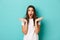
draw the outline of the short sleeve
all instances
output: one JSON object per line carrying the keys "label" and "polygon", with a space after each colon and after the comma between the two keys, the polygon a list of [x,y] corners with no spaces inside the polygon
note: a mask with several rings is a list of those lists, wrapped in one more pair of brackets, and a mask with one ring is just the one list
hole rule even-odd
{"label": "short sleeve", "polygon": [[41,22],[38,22],[38,25],[41,25]]}
{"label": "short sleeve", "polygon": [[24,22],[22,22],[22,25],[24,25]]}

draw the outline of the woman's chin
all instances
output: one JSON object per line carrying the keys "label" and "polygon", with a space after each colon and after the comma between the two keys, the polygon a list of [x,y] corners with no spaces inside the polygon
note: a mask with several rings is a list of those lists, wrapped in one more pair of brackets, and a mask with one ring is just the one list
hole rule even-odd
{"label": "woman's chin", "polygon": [[31,18],[32,18],[32,16],[28,17]]}

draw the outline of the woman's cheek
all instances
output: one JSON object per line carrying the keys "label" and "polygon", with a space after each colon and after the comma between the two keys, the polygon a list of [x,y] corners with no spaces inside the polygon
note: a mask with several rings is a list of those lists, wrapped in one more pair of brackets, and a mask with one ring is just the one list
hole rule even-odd
{"label": "woman's cheek", "polygon": [[31,13],[34,14],[34,12]]}
{"label": "woman's cheek", "polygon": [[28,14],[30,15],[31,12],[29,10]]}

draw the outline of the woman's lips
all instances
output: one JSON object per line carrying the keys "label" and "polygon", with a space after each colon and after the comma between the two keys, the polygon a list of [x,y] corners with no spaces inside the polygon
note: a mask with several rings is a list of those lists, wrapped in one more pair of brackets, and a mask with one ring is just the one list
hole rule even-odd
{"label": "woman's lips", "polygon": [[32,16],[32,14],[29,15]]}

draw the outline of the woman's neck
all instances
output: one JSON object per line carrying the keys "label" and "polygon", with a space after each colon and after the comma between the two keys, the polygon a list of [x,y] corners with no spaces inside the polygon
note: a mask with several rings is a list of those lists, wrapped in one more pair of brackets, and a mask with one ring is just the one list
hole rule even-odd
{"label": "woman's neck", "polygon": [[31,19],[33,18],[28,18]]}
{"label": "woman's neck", "polygon": [[32,19],[32,17],[29,17],[29,19]]}

